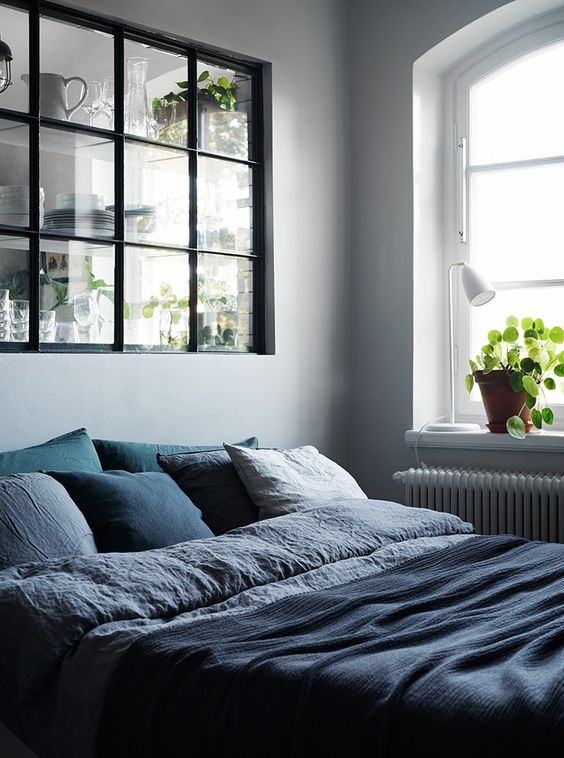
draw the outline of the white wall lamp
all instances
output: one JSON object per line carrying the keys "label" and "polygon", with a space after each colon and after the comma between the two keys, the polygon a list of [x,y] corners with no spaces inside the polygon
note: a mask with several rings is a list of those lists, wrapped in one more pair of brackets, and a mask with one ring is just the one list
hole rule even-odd
{"label": "white wall lamp", "polygon": [[456,423],[455,418],[455,390],[454,386],[455,374],[453,311],[453,278],[454,268],[462,267],[461,277],[464,291],[469,304],[474,307],[479,307],[491,301],[495,297],[496,292],[492,284],[484,275],[468,264],[463,262],[450,264],[448,271],[449,348],[450,368],[449,374],[450,386],[450,400],[449,419],[448,423],[437,423],[428,425],[426,430],[437,432],[459,432],[479,430],[479,425],[472,423]]}
{"label": "white wall lamp", "polygon": [[11,63],[13,59],[12,53],[10,47],[5,42],[0,39],[0,93],[4,92],[12,83],[11,74]]}

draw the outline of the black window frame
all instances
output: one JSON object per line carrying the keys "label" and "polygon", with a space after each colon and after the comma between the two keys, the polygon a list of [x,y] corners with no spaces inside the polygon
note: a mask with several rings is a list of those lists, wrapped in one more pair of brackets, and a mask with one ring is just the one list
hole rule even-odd
{"label": "black window frame", "polygon": [[[272,159],[270,113],[265,108],[265,91],[270,93],[270,64],[243,55],[206,46],[184,38],[159,32],[89,12],[84,12],[55,3],[30,0],[2,0],[2,6],[25,10],[29,15],[29,104],[27,113],[2,107],[0,94],[0,118],[29,125],[29,141],[30,227],[26,228],[0,224],[0,238],[7,235],[29,240],[29,290],[30,310],[29,343],[0,342],[0,352],[51,353],[106,353],[131,354],[139,351],[139,347],[126,345],[124,338],[124,259],[126,246],[182,250],[188,255],[190,274],[189,338],[186,349],[173,351],[157,347],[141,350],[145,354],[161,353],[185,355],[207,353],[227,355],[274,354],[273,282],[266,265],[272,258]],[[124,130],[124,45],[126,40],[152,46],[157,49],[177,53],[187,58],[189,90],[188,119],[190,125],[186,147],[170,146],[189,155],[189,243],[186,247],[146,242],[133,242],[125,240],[124,219],[124,152],[126,142],[146,143],[162,147],[164,142],[126,134]],[[68,131],[107,136],[115,145],[115,238],[95,238],[65,235],[40,231],[40,126]],[[39,335],[41,240],[81,241],[88,243],[113,243],[115,253],[115,310],[114,343],[109,345],[87,344],[40,343]],[[40,17],[45,17],[112,34],[114,41],[114,77],[116,95],[113,130],[45,117],[40,115]],[[249,259],[253,261],[253,346],[241,351],[198,350],[197,292],[198,288],[198,258],[200,254]],[[197,188],[198,156],[249,166],[252,172],[252,250],[249,254],[198,247]],[[212,65],[223,66],[250,76],[252,81],[251,142],[252,152],[246,160],[199,149],[197,129],[197,63],[202,59]]]}

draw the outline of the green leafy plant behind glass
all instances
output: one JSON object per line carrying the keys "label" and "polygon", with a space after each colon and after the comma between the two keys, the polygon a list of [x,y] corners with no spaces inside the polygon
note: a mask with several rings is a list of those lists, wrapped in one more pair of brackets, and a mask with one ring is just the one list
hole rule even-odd
{"label": "green leafy plant behind glass", "polygon": [[[546,392],[557,389],[557,379],[564,378],[564,352],[559,347],[564,341],[564,330],[560,326],[546,327],[542,319],[523,318],[521,322],[514,316],[508,316],[504,331],[495,329],[488,332],[487,342],[475,360],[469,359],[471,373],[465,377],[466,391],[471,392],[474,386],[474,374],[481,370],[486,374],[496,370],[506,371],[511,388],[515,393],[526,392],[525,401],[520,413],[527,407],[531,410],[531,421],[536,428],[540,429],[545,425],[551,426],[554,421],[554,413],[547,403]],[[506,426],[510,435],[518,439],[524,439],[526,435],[525,425],[519,414],[507,419]],[[564,382],[560,382],[560,388],[564,393]]]}
{"label": "green leafy plant behind glass", "polygon": [[[237,85],[234,78],[230,80],[225,75],[219,76],[215,81],[211,76],[210,71],[206,70],[199,75],[197,80],[198,88],[198,97],[211,99],[217,103],[222,110],[229,111],[234,111],[236,107],[237,101],[236,95]],[[151,104],[153,116],[156,117],[160,109],[175,102],[180,103],[188,101],[189,95],[189,84],[186,80],[182,82],[177,82],[176,86],[180,88],[179,92],[170,92],[160,98],[156,97],[152,100]]]}

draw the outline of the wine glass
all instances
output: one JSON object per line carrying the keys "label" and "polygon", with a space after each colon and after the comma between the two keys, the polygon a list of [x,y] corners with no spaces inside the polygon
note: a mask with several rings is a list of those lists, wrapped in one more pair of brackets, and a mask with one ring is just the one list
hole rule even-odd
{"label": "wine glass", "polygon": [[86,98],[81,107],[89,115],[89,125],[94,127],[94,120],[97,114],[102,111],[104,106],[102,100],[102,84],[98,81],[89,81],[88,85]]}
{"label": "wine glass", "polygon": [[110,128],[113,126],[114,113],[115,107],[115,84],[114,77],[110,76],[105,78],[102,88],[102,92],[101,99],[102,101],[104,114],[108,120]]}

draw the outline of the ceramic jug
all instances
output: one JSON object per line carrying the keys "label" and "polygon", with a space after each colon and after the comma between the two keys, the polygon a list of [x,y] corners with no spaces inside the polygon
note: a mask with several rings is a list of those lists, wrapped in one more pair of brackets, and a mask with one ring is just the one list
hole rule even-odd
{"label": "ceramic jug", "polygon": [[[81,106],[87,97],[88,89],[86,81],[80,77],[76,76],[66,78],[58,74],[52,73],[40,73],[40,112],[41,116],[69,121],[72,116]],[[80,82],[82,86],[80,96],[78,100],[73,106],[69,107],[68,102],[68,88],[72,81]],[[29,87],[29,74],[24,74],[20,77]]]}

